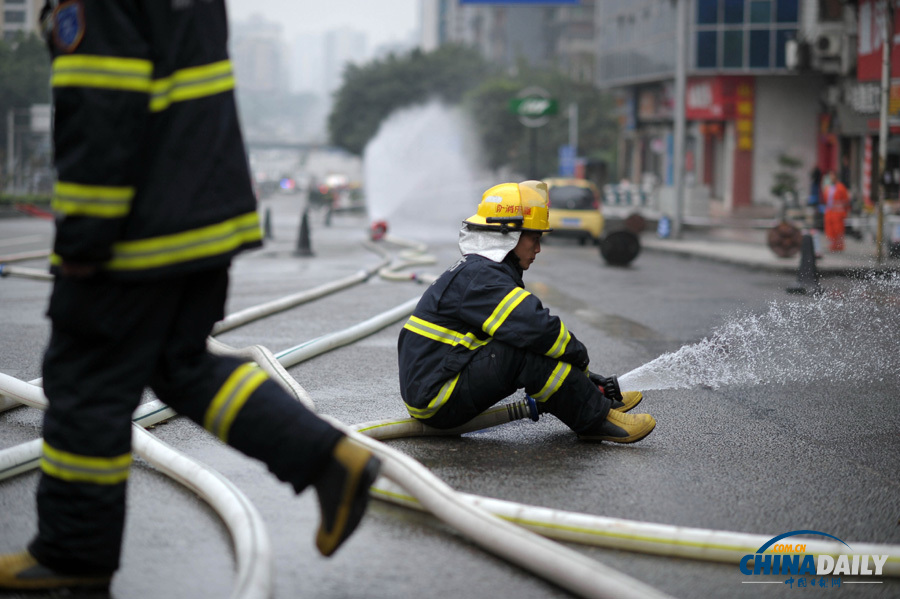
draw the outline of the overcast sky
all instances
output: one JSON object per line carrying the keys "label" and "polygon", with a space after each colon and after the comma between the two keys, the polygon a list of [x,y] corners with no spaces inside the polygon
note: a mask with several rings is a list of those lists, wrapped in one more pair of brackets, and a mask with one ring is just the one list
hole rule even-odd
{"label": "overcast sky", "polygon": [[411,33],[417,29],[419,0],[226,0],[230,19],[234,21],[246,19],[255,13],[261,14],[269,20],[281,22],[289,42],[297,34],[319,32],[344,26],[367,33],[370,49],[389,41],[407,41]]}

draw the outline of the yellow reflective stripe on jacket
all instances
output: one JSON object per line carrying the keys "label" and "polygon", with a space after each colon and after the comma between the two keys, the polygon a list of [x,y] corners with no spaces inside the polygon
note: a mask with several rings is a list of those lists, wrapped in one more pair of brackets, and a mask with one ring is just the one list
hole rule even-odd
{"label": "yellow reflective stripe on jacket", "polygon": [[165,110],[171,103],[206,97],[234,89],[235,83],[232,65],[228,59],[214,63],[182,69],[174,72],[171,76],[153,81],[151,89],[150,110],[154,112]]}
{"label": "yellow reflective stripe on jacket", "polygon": [[228,442],[228,435],[232,424],[238,413],[250,396],[268,377],[255,363],[245,363],[238,367],[228,378],[219,390],[208,407],[204,417],[204,428],[211,432],[224,442]]}
{"label": "yellow reflective stripe on jacket", "polygon": [[52,62],[51,87],[89,87],[148,93],[151,88],[151,79],[153,67],[151,61],[143,59],[78,54],[57,56]]}
{"label": "yellow reflective stripe on jacket", "polygon": [[262,239],[258,214],[254,211],[222,222],[196,229],[148,239],[116,242],[113,246],[113,257],[106,267],[112,270],[140,270],[160,267],[223,254],[238,248],[244,244]]}
{"label": "yellow reflective stripe on jacket", "polygon": [[135,193],[135,187],[84,185],[59,181],[55,184],[52,205],[53,210],[69,216],[84,216],[104,218],[116,218],[125,216],[129,213],[132,199]]}
{"label": "yellow reflective stripe on jacket", "polygon": [[547,401],[560,387],[573,367],[569,364],[564,362],[559,362],[551,373],[542,389],[537,393],[531,396],[537,401],[542,402]]}
{"label": "yellow reflective stripe on jacket", "polygon": [[439,392],[429,403],[425,408],[417,408],[407,404],[406,406],[409,414],[413,417],[419,419],[426,419],[435,415],[438,411],[447,401],[452,394],[458,381],[460,374],[458,374],[446,382],[441,388]]}
{"label": "yellow reflective stripe on jacket", "polygon": [[562,321],[560,321],[560,332],[553,346],[544,354],[552,358],[558,358],[563,355],[569,342],[571,339],[571,334],[570,334]]}
{"label": "yellow reflective stripe on jacket", "polygon": [[411,316],[404,326],[405,329],[430,339],[453,346],[462,345],[471,350],[475,350],[489,343],[493,339],[482,340],[470,332],[464,335],[460,333],[433,323],[431,323],[415,316]]}
{"label": "yellow reflective stripe on jacket", "polygon": [[521,288],[517,287],[506,295],[496,307],[488,319],[483,323],[482,328],[487,334],[493,336],[496,331],[505,321],[514,308],[520,304],[530,293]]}
{"label": "yellow reflective stripe on jacket", "polygon": [[43,451],[41,459],[41,468],[44,473],[55,478],[71,482],[77,482],[107,485],[112,485],[124,482],[128,479],[133,456],[129,453],[109,458],[79,455],[60,450],[52,447],[45,441],[43,445]]}
{"label": "yellow reflective stripe on jacket", "polygon": [[173,103],[210,96],[234,89],[235,85],[232,63],[228,60],[178,70],[168,77],[152,80],[153,65],[151,61],[143,59],[88,55],[66,55],[55,58],[52,65],[51,87],[88,87],[150,93],[149,108],[154,112],[165,110]]}

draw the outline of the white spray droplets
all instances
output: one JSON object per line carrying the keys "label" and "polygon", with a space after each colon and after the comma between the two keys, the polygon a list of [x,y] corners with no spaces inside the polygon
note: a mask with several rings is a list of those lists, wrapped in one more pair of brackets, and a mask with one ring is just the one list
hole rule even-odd
{"label": "white spray droplets", "polygon": [[763,314],[738,313],[701,341],[664,355],[618,378],[622,387],[628,389],[669,389],[764,384],[775,382],[849,381],[866,382],[900,381],[900,274],[881,277],[869,276],[853,282],[844,291],[829,291],[817,297],[790,301],[772,301]]}
{"label": "white spray droplets", "polygon": [[482,163],[475,130],[460,108],[449,107],[437,101],[398,110],[382,123],[376,135],[368,144],[364,153],[364,172],[367,204],[371,221],[387,219],[390,232],[401,237],[455,243],[462,220],[474,212],[483,191],[498,181],[478,166]]}

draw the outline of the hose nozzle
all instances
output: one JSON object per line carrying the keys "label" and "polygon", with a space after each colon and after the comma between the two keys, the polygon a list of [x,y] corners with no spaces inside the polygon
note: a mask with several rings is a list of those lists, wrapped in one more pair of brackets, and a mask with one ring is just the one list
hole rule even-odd
{"label": "hose nozzle", "polygon": [[623,398],[617,376],[613,375],[605,379],[602,389],[605,396],[611,400],[623,401]]}

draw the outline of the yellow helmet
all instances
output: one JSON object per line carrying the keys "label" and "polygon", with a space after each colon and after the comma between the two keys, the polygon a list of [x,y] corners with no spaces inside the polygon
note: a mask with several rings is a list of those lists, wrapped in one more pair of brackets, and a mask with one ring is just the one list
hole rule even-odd
{"label": "yellow helmet", "polygon": [[549,202],[547,186],[544,182],[531,180],[520,183],[503,183],[492,187],[484,192],[476,214],[468,218],[463,222],[475,227],[489,229],[496,229],[503,233],[519,230],[545,232],[549,232]]}

